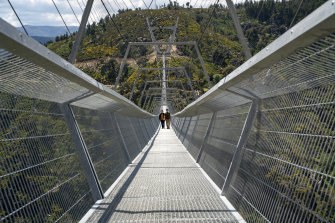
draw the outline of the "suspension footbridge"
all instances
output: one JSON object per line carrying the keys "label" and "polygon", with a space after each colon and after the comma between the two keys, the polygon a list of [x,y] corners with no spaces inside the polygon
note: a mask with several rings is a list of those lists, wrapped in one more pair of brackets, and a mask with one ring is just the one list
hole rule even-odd
{"label": "suspension footbridge", "polygon": [[[88,24],[94,17],[94,1],[88,0],[83,10],[79,29],[73,39],[74,43],[66,60],[0,18],[0,222],[7,222],[335,222],[335,115],[335,3],[331,0],[327,1],[252,57],[234,5],[228,0],[227,4],[236,32],[236,37],[241,45],[241,56],[247,60],[217,83],[213,83],[206,60],[200,50],[197,40],[179,41],[176,34],[183,21],[179,18],[173,18],[172,25],[157,25],[147,16],[144,21],[152,40],[126,42],[118,71],[112,74],[116,77],[113,87],[107,87],[73,65]],[[150,47],[155,55],[156,67],[139,66],[129,87],[122,84],[132,47]],[[208,90],[201,96],[188,67],[173,65],[177,46],[191,48]],[[171,129],[162,129],[157,116],[162,108],[171,110]],[[157,32],[169,31],[168,39],[159,39]],[[103,7],[108,10],[108,1],[101,1]],[[126,97],[121,94],[124,89],[128,89]],[[145,77],[151,72],[151,79]]]}

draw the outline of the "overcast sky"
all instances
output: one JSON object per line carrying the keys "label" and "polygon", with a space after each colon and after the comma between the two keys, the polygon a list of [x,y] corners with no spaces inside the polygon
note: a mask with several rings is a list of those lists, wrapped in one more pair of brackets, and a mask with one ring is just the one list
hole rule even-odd
{"label": "overcast sky", "polygon": [[[52,0],[10,0],[22,21],[24,25],[40,25],[63,26],[64,24],[55,7]],[[80,26],[70,7],[71,6],[80,22],[81,17],[86,1],[87,0],[54,0],[65,21],[68,26]],[[111,13],[117,12],[119,8],[133,8],[131,1],[135,7],[146,8],[144,2],[149,5],[152,0],[103,0]],[[0,17],[15,26],[20,26],[19,22],[11,8],[7,0],[0,0]],[[94,0],[93,15],[90,16],[90,22],[95,21],[104,16],[106,16],[106,11],[103,7],[100,0]],[[196,7],[206,7],[217,0],[191,0],[192,5],[196,4]],[[156,8],[156,4],[159,5],[167,4],[169,0],[154,0],[150,8]],[[185,4],[190,1],[190,0],[178,0],[177,2],[181,5]]]}

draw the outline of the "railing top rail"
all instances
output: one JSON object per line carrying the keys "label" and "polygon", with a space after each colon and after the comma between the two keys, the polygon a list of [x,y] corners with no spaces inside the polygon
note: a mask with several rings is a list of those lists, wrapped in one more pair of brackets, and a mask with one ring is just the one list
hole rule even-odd
{"label": "railing top rail", "polygon": [[[109,88],[98,82],[67,61],[62,58],[28,36],[24,34],[0,18],[0,48],[3,49],[0,53],[0,59],[6,64],[7,68],[1,69],[1,73],[8,75],[6,76],[15,77],[14,68],[20,67],[19,71],[24,73],[22,64],[27,68],[26,72],[34,72],[32,77],[28,80],[22,80],[25,76],[16,76],[16,78],[6,78],[5,75],[0,79],[2,83],[1,88],[9,93],[18,94],[22,95],[60,103],[70,102],[74,105],[81,107],[86,107],[92,109],[103,109],[118,112],[126,113],[132,116],[145,117],[152,117],[152,115],[146,111],[141,109],[132,102]],[[68,94],[63,97],[56,97],[61,94]],[[49,83],[43,83],[43,80]],[[55,94],[55,98],[51,95]],[[39,87],[41,90],[38,92]]]}
{"label": "railing top rail", "polygon": [[[305,62],[309,63],[308,59],[320,53],[321,54],[328,50],[332,45],[332,41],[324,40],[326,46],[320,49],[310,45],[323,38],[335,32],[335,1],[329,0],[296,25],[281,36],[224,78],[207,92],[175,115],[178,116],[189,116],[206,113],[250,102],[247,97],[259,98],[263,98],[275,96],[310,87],[312,84],[306,82],[314,82],[314,87],[316,79],[320,79],[316,71],[308,72],[305,71],[309,69]],[[279,69],[285,80],[276,80],[281,83],[272,83],[279,74]],[[288,70],[292,65],[296,66],[295,72],[300,71],[300,76],[292,70]],[[289,72],[293,75],[296,80],[291,79],[284,75]],[[332,74],[324,72],[322,72],[323,78]],[[287,58],[293,55],[299,52],[299,57]],[[309,47],[314,48],[303,52],[304,48]],[[305,72],[303,69],[301,58],[304,60]],[[329,72],[335,67],[331,65]],[[246,95],[245,99],[240,95]],[[316,49],[316,53],[312,52],[314,50]],[[239,92],[235,95],[233,92]],[[272,78],[272,82],[268,79]],[[318,63],[314,60],[313,63]]]}

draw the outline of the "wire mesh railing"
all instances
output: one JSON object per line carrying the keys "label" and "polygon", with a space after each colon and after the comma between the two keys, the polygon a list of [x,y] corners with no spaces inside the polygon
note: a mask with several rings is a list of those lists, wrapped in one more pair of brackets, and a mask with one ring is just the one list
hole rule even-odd
{"label": "wire mesh railing", "polygon": [[146,111],[139,109],[136,105],[97,82],[58,56],[5,22],[0,19],[0,164],[0,222],[76,222],[80,220],[98,199],[102,198],[131,161],[139,154],[154,134],[158,126],[158,120]]}
{"label": "wire mesh railing", "polygon": [[218,186],[223,188],[223,193],[245,219],[248,222],[335,222],[335,205],[334,198],[335,176],[334,159],[335,155],[334,142],[335,138],[334,131],[335,122],[334,117],[335,31],[335,4],[329,1],[318,9],[286,33],[225,78],[205,94],[173,117],[173,125],[177,135],[200,165]]}

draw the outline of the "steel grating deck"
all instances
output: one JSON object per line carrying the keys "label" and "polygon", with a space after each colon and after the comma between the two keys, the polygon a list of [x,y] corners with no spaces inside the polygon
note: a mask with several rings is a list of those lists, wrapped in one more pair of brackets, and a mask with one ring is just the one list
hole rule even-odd
{"label": "steel grating deck", "polygon": [[141,154],[130,167],[122,179],[117,184],[108,197],[100,201],[100,203],[95,205],[93,214],[89,217],[87,222],[196,222],[238,222],[233,215],[236,211],[227,207],[217,191],[207,179],[196,164],[180,141],[172,130],[161,129],[150,145]]}

